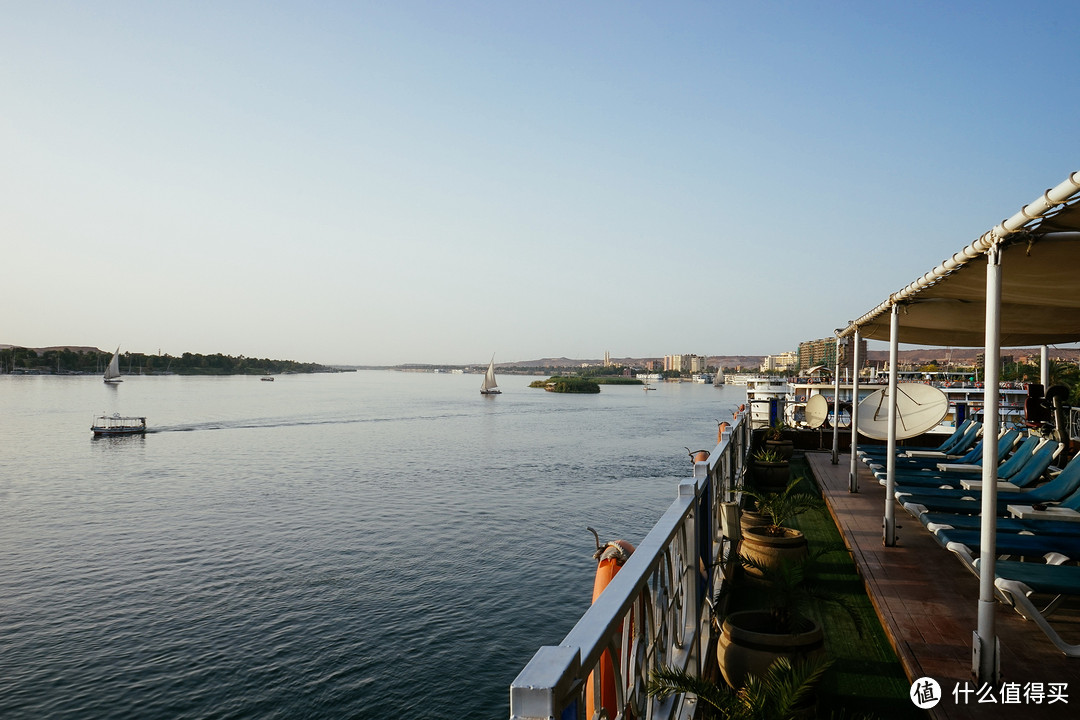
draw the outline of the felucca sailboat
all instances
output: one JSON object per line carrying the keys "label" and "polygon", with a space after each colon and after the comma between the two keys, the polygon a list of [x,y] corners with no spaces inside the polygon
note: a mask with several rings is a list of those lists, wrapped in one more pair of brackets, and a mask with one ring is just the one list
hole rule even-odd
{"label": "felucca sailboat", "polygon": [[123,381],[120,376],[119,359],[119,345],[116,351],[115,351],[109,364],[105,371],[103,379],[105,383],[118,383]]}
{"label": "felucca sailboat", "polygon": [[483,395],[502,394],[498,388],[495,376],[494,367],[494,358],[492,358],[485,374],[480,393]]}

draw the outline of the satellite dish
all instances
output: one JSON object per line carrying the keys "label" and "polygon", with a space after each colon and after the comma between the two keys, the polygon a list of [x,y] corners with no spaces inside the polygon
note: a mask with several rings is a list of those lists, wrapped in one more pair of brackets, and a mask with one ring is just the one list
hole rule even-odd
{"label": "satellite dish", "polygon": [[[897,408],[896,439],[909,438],[920,434],[935,426],[943,420],[949,409],[948,397],[940,390],[932,386],[920,383],[898,383],[897,388],[896,404]],[[870,394],[859,403],[858,432],[872,439],[887,440],[888,415],[888,389],[884,388]]]}
{"label": "satellite dish", "polygon": [[829,413],[828,400],[822,395],[818,394],[810,397],[807,401],[805,407],[805,422],[812,428],[819,428],[826,420]]}

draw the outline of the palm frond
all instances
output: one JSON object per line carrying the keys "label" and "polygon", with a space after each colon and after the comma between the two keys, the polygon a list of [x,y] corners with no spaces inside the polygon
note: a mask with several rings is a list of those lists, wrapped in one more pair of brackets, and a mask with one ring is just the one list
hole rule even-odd
{"label": "palm frond", "polygon": [[672,695],[690,693],[695,695],[702,701],[722,712],[730,710],[735,700],[734,693],[709,681],[680,669],[661,665],[653,671],[646,686],[646,693],[661,700]]}

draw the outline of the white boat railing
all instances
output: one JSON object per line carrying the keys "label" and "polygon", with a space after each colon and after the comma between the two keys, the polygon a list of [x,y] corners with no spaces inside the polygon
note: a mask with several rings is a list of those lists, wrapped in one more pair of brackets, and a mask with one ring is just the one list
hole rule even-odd
{"label": "white boat railing", "polygon": [[588,678],[593,675],[593,701],[599,709],[601,657],[606,650],[611,659],[618,712],[607,714],[613,720],[628,717],[658,720],[691,717],[694,707],[673,697],[661,702],[647,696],[644,688],[652,671],[660,665],[672,666],[703,676],[703,662],[714,639],[714,601],[723,581],[725,564],[732,558],[731,543],[724,540],[722,516],[733,511],[732,490],[742,479],[750,442],[749,412],[738,414],[706,461],[694,464],[694,476],[679,483],[677,497],[599,597],[558,646],[542,646],[510,685],[510,717],[514,720],[589,720],[586,716]]}

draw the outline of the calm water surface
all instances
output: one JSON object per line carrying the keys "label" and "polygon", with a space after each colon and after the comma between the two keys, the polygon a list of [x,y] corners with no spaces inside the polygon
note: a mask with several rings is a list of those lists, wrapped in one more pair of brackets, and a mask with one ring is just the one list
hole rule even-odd
{"label": "calm water surface", "polygon": [[[115,388],[94,377],[0,377],[0,718],[386,718],[506,718],[509,683],[540,645],[557,644],[587,607],[593,579],[591,524],[604,537],[640,540],[675,496],[677,480],[690,474],[685,447],[712,448],[718,420],[743,401],[743,389],[694,384],[661,384],[655,392],[606,385],[599,396],[557,395],[527,388],[530,377],[500,376],[501,397],[479,396],[480,376],[371,371],[345,374],[279,376],[273,384],[253,378],[129,377]],[[147,416],[152,432],[141,438],[91,439],[89,424],[101,411]]]}

